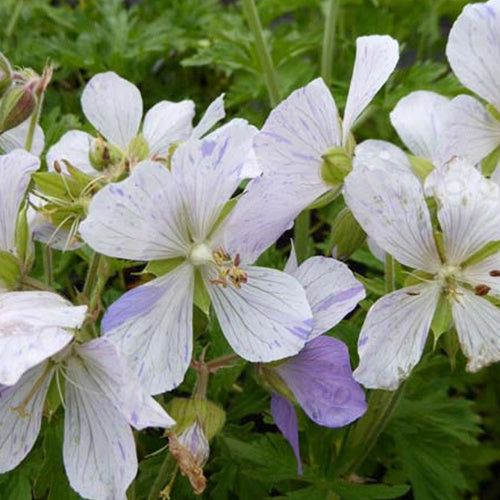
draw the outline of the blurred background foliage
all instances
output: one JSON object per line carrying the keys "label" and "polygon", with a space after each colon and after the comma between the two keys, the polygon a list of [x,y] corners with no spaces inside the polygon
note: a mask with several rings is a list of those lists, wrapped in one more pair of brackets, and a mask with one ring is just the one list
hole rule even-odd
{"label": "blurred background foliage", "polygon": [[[207,467],[209,486],[203,498],[255,500],[269,496],[299,500],[332,499],[408,498],[445,500],[459,498],[500,499],[500,483],[494,479],[500,472],[500,368],[498,364],[474,375],[466,374],[460,353],[454,371],[439,347],[425,357],[408,383],[402,400],[375,448],[357,473],[369,479],[355,483],[335,478],[337,446],[345,431],[320,428],[300,414],[302,455],[305,463],[303,478],[297,478],[293,454],[272,423],[269,412],[269,395],[253,378],[251,368],[241,365],[216,373],[211,382],[208,395],[228,412],[225,430],[212,442],[212,455]],[[71,128],[89,129],[81,112],[79,98],[86,81],[97,72],[113,70],[139,86],[147,109],[160,100],[194,99],[199,116],[214,98],[225,92],[228,116],[242,116],[260,127],[271,109],[251,33],[238,0],[1,0],[0,5],[0,48],[15,65],[32,67],[40,71],[48,60],[56,66],[53,82],[48,91],[42,121],[48,147]],[[400,98],[417,89],[433,90],[451,97],[464,90],[450,72],[444,53],[448,30],[467,1],[463,0],[341,0],[338,17],[332,78],[329,84],[340,109],[344,106],[354,59],[356,36],[388,33],[399,41],[402,55],[397,70],[359,121],[355,132],[358,141],[375,137],[401,144],[390,124],[388,114]],[[319,75],[326,4],[319,0],[259,0],[257,4],[277,71],[283,97]],[[20,500],[32,498],[64,499],[79,498],[68,487],[61,463],[61,419],[55,416],[29,458],[14,472],[0,476],[0,498]],[[363,247],[352,256],[348,265],[363,274],[369,293],[361,308],[329,333],[348,343],[356,364],[355,345],[365,312],[383,288],[381,264]],[[157,476],[164,455],[152,453],[166,444],[156,431],[148,431],[137,438],[141,464],[133,498],[144,499]],[[308,254],[331,252],[331,222],[341,206],[335,203],[316,212]],[[85,252],[56,255],[56,279],[62,288],[68,279],[77,283],[85,271]],[[211,358],[229,352],[215,324],[209,324]],[[104,297],[105,304],[114,301],[127,285],[119,274]],[[171,498],[194,498],[187,480],[178,477]],[[267,265],[284,265],[284,248],[269,250],[261,260]],[[175,394],[189,396],[195,380],[192,372]],[[209,341],[201,332],[198,346]]]}

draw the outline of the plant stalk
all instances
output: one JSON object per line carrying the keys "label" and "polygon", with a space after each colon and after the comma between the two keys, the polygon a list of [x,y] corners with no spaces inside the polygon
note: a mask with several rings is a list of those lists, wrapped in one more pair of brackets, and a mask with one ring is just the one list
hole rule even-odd
{"label": "plant stalk", "polygon": [[26,151],[31,152],[31,150],[33,143],[35,131],[40,117],[43,104],[44,96],[43,91],[37,96],[35,108],[31,117],[28,131],[26,139],[25,146]]}
{"label": "plant stalk", "polygon": [[307,257],[308,241],[310,225],[310,210],[303,210],[296,219],[294,229],[294,243],[298,264],[302,263]]}
{"label": "plant stalk", "polygon": [[333,57],[335,46],[335,36],[340,0],[328,0],[326,14],[321,60],[321,75],[324,81],[328,84],[332,77],[333,61]]}
{"label": "plant stalk", "polygon": [[100,264],[101,258],[101,253],[93,252],[89,265],[84,285],[82,292],[86,298],[90,299],[93,290],[96,282]]}
{"label": "plant stalk", "polygon": [[281,101],[281,95],[276,72],[271,56],[270,52],[266,43],[261,23],[254,0],[242,0],[243,9],[245,16],[253,35],[259,60],[265,81],[271,106],[274,107]]}

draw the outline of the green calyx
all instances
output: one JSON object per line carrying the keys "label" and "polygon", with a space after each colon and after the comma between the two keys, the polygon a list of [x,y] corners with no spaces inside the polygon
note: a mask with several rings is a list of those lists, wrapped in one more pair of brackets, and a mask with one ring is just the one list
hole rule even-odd
{"label": "green calyx", "polygon": [[97,138],[94,142],[94,148],[91,148],[89,152],[89,161],[96,170],[102,171],[113,165],[118,164],[122,160],[123,156],[122,152],[116,147],[107,143],[101,138]]}
{"label": "green calyx", "polygon": [[296,403],[296,399],[291,390],[279,374],[276,368],[287,360],[279,360],[281,361],[270,363],[260,363],[258,366],[258,377],[264,386],[265,386],[272,391],[276,392],[282,396],[295,403]]}
{"label": "green calyx", "polygon": [[343,182],[344,178],[352,171],[352,163],[351,159],[344,149],[339,147],[331,149],[322,156],[323,162],[321,168],[321,177],[329,185],[335,186]]}
{"label": "green calyx", "polygon": [[334,221],[332,227],[332,236],[333,246],[335,253],[337,259],[344,259],[348,257],[362,245],[366,238],[366,234],[352,214],[349,208],[346,207],[339,212]]}
{"label": "green calyx", "polygon": [[149,146],[146,140],[142,135],[137,135],[129,144],[127,154],[128,159],[134,164],[149,158]]}
{"label": "green calyx", "polygon": [[420,179],[420,180],[424,181],[426,178],[434,169],[432,162],[425,158],[411,155],[408,155],[409,160],[412,167],[414,171]]}
{"label": "green calyx", "polygon": [[30,117],[36,106],[36,98],[32,91],[25,87],[20,85],[16,85],[11,87],[7,90],[0,103],[0,133],[3,133],[15,127],[23,122]]}
{"label": "green calyx", "polygon": [[0,250],[0,288],[6,288],[7,290],[11,290],[15,289],[19,281],[21,274],[20,262],[14,255],[6,251]]}
{"label": "green calyx", "polygon": [[5,93],[12,83],[12,69],[10,63],[6,57],[0,52],[0,97],[2,97]]}

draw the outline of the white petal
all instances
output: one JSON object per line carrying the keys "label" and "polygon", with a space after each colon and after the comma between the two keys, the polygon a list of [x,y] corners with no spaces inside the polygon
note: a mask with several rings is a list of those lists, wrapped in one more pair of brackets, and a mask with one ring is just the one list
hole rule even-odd
{"label": "white petal", "polygon": [[106,255],[128,259],[149,260],[172,258],[187,255],[189,251],[189,236],[185,219],[183,203],[181,196],[181,187],[171,173],[163,165],[152,162],[142,162],[135,167],[131,176],[124,181],[106,186],[95,195],[90,205],[87,218],[80,224],[80,235],[95,250]]}
{"label": "white petal", "polygon": [[500,122],[487,110],[485,106],[476,99],[470,96],[464,95],[460,95],[452,100],[449,109],[449,113],[446,120],[446,136],[450,144],[450,150],[457,156],[464,157],[474,164],[478,163],[497,147],[500,145]]}
{"label": "white petal", "polygon": [[146,114],[143,127],[143,134],[149,146],[149,153],[151,158],[157,155],[164,156],[168,154],[170,145],[175,142],[185,141],[191,135],[192,129],[192,120],[195,114],[194,101],[186,100],[181,102],[162,101],[153,106]]}
{"label": "white petal", "polygon": [[262,174],[262,169],[255,153],[254,149],[252,148],[249,153],[247,157],[246,161],[242,168],[242,178],[248,179],[252,179],[257,177]]}
{"label": "white petal", "polygon": [[390,390],[395,390],[403,380],[407,378],[413,368],[418,362],[422,354],[427,336],[438,300],[440,289],[438,284],[426,284],[401,289],[387,295],[378,300],[370,309],[362,328],[358,343],[360,362],[353,374],[354,378],[366,387]]}
{"label": "white petal", "polygon": [[[15,468],[26,456],[34,445],[40,430],[44,402],[53,372],[45,372],[48,363],[42,363],[24,374],[22,378],[13,386],[8,387],[0,385],[0,473],[4,473]],[[31,395],[35,385],[42,375],[46,376],[35,392]],[[25,416],[23,416],[13,408],[24,406]]]}
{"label": "white petal", "polygon": [[500,55],[500,4],[498,0],[485,3],[477,3],[467,5],[455,22],[450,32],[446,52],[451,67],[463,85],[472,90],[484,99],[498,108],[500,107],[500,67],[498,63]]}
{"label": "white petal", "polygon": [[179,146],[175,152],[172,161],[172,173],[178,183],[178,188],[184,197],[191,235],[195,242],[204,242],[211,231],[224,206],[236,190],[242,179],[242,169],[249,154],[252,146],[252,139],[256,132],[256,128],[251,126],[244,120],[236,119],[200,140],[191,140]]}
{"label": "white petal", "polygon": [[500,189],[497,184],[483,177],[481,173],[467,162],[456,159],[443,167],[432,172],[426,179],[425,188],[438,199],[438,217],[443,233],[444,250],[448,264],[457,265],[461,263],[491,241],[500,240]]}
{"label": "white petal", "polygon": [[[30,126],[31,118],[29,118],[17,126],[0,135],[0,148],[3,152],[8,153],[16,149],[25,149],[28,131]],[[40,156],[44,148],[44,135],[43,131],[39,125],[36,125],[32,145],[30,152],[36,156]]]}
{"label": "white petal", "polygon": [[72,340],[73,335],[65,329],[78,328],[84,322],[87,306],[74,306],[60,296],[50,292],[25,292],[16,292],[0,293],[0,384],[11,385],[17,382],[23,373],[60,350]]}
{"label": "white petal", "polygon": [[317,256],[306,260],[293,275],[305,289],[307,298],[313,313],[313,329],[308,339],[308,341],[322,334],[340,322],[365,296],[365,291],[363,285],[355,279],[353,274],[345,264],[334,259]]}
{"label": "white petal", "polygon": [[135,374],[133,374],[126,360],[119,352],[117,347],[107,338],[101,337],[80,345],[75,345],[75,353],[83,362],[87,370],[88,384],[94,385],[94,391],[99,391],[119,409],[130,424],[139,429],[151,426],[158,427],[171,427],[175,422],[161,407],[157,402],[146,393]]}
{"label": "white petal", "polygon": [[128,357],[132,368],[149,394],[156,394],[170,390],[179,385],[182,381],[190,363],[193,343],[192,316],[194,281],[194,272],[190,264],[185,263],[163,276],[131,290],[124,295],[109,308],[102,322],[102,329],[106,336],[118,346],[122,353]]}
{"label": "white petal", "polygon": [[284,272],[293,275],[298,271],[299,266],[297,257],[293,240],[290,241],[291,245],[290,254],[284,268]]}
{"label": "white petal", "polygon": [[500,360],[500,309],[484,298],[478,296],[462,288],[457,299],[452,305],[452,312],[455,325],[462,349],[468,359],[467,370],[474,372],[492,363]]}
{"label": "white petal", "polygon": [[211,283],[207,280],[215,276],[211,269],[205,269],[206,286],[223,332],[234,351],[243,358],[254,362],[275,360],[296,354],[304,345],[311,331],[312,325],[312,316],[305,292],[296,279],[285,273],[272,269],[257,267],[248,267],[243,269],[248,273],[248,282],[243,284],[238,291],[231,284],[226,288]]}
{"label": "white petal", "polygon": [[491,256],[472,265],[465,267],[462,271],[461,276],[463,280],[474,286],[481,284],[488,286],[491,289],[490,294],[500,297],[500,276],[496,275],[500,273],[500,253]]}
{"label": "white petal", "polygon": [[255,153],[265,175],[272,175],[281,189],[286,189],[282,195],[288,195],[291,202],[305,208],[319,196],[331,189],[322,179],[320,173],[323,155],[331,148],[340,146],[340,129],[337,108],[330,92],[322,79],[318,78],[302,88],[295,91],[272,111],[260,133],[255,137]]}
{"label": "white petal", "polygon": [[373,35],[356,38],[356,57],[344,114],[343,125],[343,136],[342,143],[345,144],[350,130],[356,120],[387,80],[393,71],[399,59],[399,49],[397,41],[386,35]]}
{"label": "white petal", "polygon": [[386,258],[386,253],[376,242],[373,238],[369,237],[367,239],[367,245],[370,251],[376,259],[377,259],[383,263],[385,262]]}
{"label": "white petal", "polygon": [[137,473],[137,459],[134,439],[130,428],[126,420],[120,412],[104,394],[89,375],[87,368],[78,357],[74,356],[66,360],[66,410],[64,430],[63,458],[68,479],[72,488],[84,497],[99,500],[125,499],[125,492]]}
{"label": "white petal", "polygon": [[15,237],[17,217],[21,204],[25,197],[25,193],[31,179],[31,174],[39,168],[40,162],[38,158],[20,149],[11,152],[5,155],[0,155],[0,250],[8,251],[15,254]]}
{"label": "white petal", "polygon": [[439,145],[439,140],[443,141],[445,111],[449,105],[449,99],[436,93],[427,91],[415,91],[400,100],[390,115],[391,122],[400,137],[408,148],[414,155],[432,160],[437,156]]}
{"label": "white petal", "polygon": [[83,112],[91,124],[111,143],[123,149],[127,147],[129,143],[138,133],[143,111],[142,99],[139,91],[136,86],[112,72],[96,74],[87,84],[82,94],[81,100]]}
{"label": "white petal", "polygon": [[67,161],[72,165],[88,175],[94,176],[98,174],[90,162],[89,155],[94,145],[95,140],[91,135],[81,131],[73,130],[64,134],[60,140],[48,150],[46,157],[47,165],[49,171],[54,171],[54,161],[58,162],[63,172],[68,173],[63,160]]}
{"label": "white petal", "polygon": [[435,245],[430,217],[424,197],[423,189],[417,177],[409,171],[410,167],[407,159],[400,156],[397,160],[401,162],[401,168],[393,168],[391,155],[384,149],[379,156],[374,154],[373,141],[369,141],[366,159],[364,154],[365,142],[357,147],[353,171],[345,178],[344,194],[346,202],[363,229],[384,250],[395,257],[401,263],[411,267],[436,273],[440,266],[440,259]]}
{"label": "white petal", "polygon": [[201,119],[197,125],[192,132],[191,137],[199,139],[209,131],[214,125],[225,117],[224,102],[224,94],[221,94],[209,105]]}

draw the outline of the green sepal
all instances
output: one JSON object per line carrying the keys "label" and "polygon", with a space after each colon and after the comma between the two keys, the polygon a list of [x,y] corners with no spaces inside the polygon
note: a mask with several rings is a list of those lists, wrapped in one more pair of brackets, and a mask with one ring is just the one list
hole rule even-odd
{"label": "green sepal", "polygon": [[418,285],[420,285],[425,282],[433,279],[433,275],[424,271],[418,271],[416,270],[408,274],[404,282],[403,287],[408,287]]}
{"label": "green sepal", "polygon": [[112,165],[119,163],[123,157],[122,151],[117,147],[105,142],[102,138],[97,138],[94,142],[94,148],[90,148],[88,156],[90,163],[96,170],[101,171]]}
{"label": "green sepal", "polygon": [[471,256],[462,263],[461,267],[464,268],[471,265],[475,264],[493,255],[494,255],[500,251],[500,241],[491,241],[485,245],[477,251]]}
{"label": "green sepal", "polygon": [[208,440],[211,440],[215,435],[219,434],[224,426],[226,418],[225,411],[217,404],[205,398],[173,398],[167,405],[166,410],[176,422],[174,429],[175,434],[180,434],[198,420]]}
{"label": "green sepal", "polygon": [[225,203],[216,221],[215,222],[209,235],[207,238],[208,240],[212,236],[221,224],[227,217],[233,209],[241,197],[245,194],[243,193],[231,199]]}
{"label": "green sepal", "polygon": [[500,121],[500,111],[499,111],[491,104],[486,104],[486,107],[487,109],[496,120]]}
{"label": "green sepal", "polygon": [[90,182],[93,182],[94,178],[73,166],[67,161],[63,160],[68,172],[71,177],[80,188],[79,194]]}
{"label": "green sepal", "polygon": [[412,155],[408,155],[409,160],[412,167],[414,171],[423,182],[429,174],[434,170],[434,166],[431,161],[425,158]]}
{"label": "green sepal", "polygon": [[343,148],[339,147],[331,149],[322,156],[323,162],[321,166],[321,176],[324,182],[332,186],[336,186],[342,183],[344,179],[352,170],[352,163],[351,159]]}
{"label": "green sepal", "polygon": [[435,230],[433,233],[436,246],[438,253],[442,262],[446,262],[446,253],[445,255],[443,236],[442,232],[440,231]]}
{"label": "green sepal", "polygon": [[0,103],[0,133],[3,133],[19,125],[30,117],[34,110],[36,105],[36,98],[31,90],[19,85],[11,87],[7,90]]}
{"label": "green sepal", "polygon": [[5,93],[12,83],[12,69],[10,63],[3,53],[0,52],[0,97],[2,97]]}
{"label": "green sepal", "polygon": [[445,294],[441,294],[439,298],[438,302],[431,324],[431,329],[434,335],[434,347],[441,335],[448,331],[452,320],[452,309],[451,304],[449,298]]}
{"label": "green sepal", "polygon": [[257,378],[259,382],[270,390],[276,392],[290,401],[297,404],[296,398],[291,390],[276,370],[275,367],[286,362],[286,358],[273,363],[259,363],[257,371]]}
{"label": "green sepal", "polygon": [[62,395],[64,394],[65,386],[65,377],[58,375],[57,371],[52,378],[47,394],[45,401],[45,408],[48,413],[49,420],[56,413],[62,402]]}
{"label": "green sepal", "polygon": [[308,210],[311,210],[321,208],[329,204],[339,196],[342,190],[342,184],[339,184],[328,191],[316,199],[312,204],[307,207]]}
{"label": "green sepal", "polygon": [[32,174],[32,178],[38,191],[46,196],[60,200],[64,200],[71,202],[81,194],[82,186],[75,179],[67,175],[49,172],[37,172]]}
{"label": "green sepal", "polygon": [[481,168],[483,175],[487,176],[491,176],[495,171],[497,166],[500,161],[500,146],[498,146],[481,161]]}
{"label": "green sepal", "polygon": [[456,366],[456,356],[460,349],[460,346],[456,330],[453,328],[443,337],[444,343],[443,342],[444,347],[449,359],[451,369],[454,370]]}
{"label": "green sepal", "polygon": [[128,148],[128,152],[127,156],[132,160],[136,162],[142,161],[148,159],[149,155],[149,145],[144,137],[140,134],[130,141]]}
{"label": "green sepal", "polygon": [[198,268],[195,271],[194,297],[194,303],[204,314],[209,315],[211,300],[200,272]]}
{"label": "green sepal", "polygon": [[10,290],[13,290],[18,284],[21,272],[20,263],[18,259],[11,253],[6,251],[0,250],[0,285],[5,287]]}
{"label": "green sepal", "polygon": [[15,241],[16,252],[20,262],[27,264],[31,262],[30,247],[30,236],[29,225],[27,219],[27,214],[28,204],[24,202],[18,214],[16,226]]}
{"label": "green sepal", "polygon": [[348,207],[344,207],[337,215],[332,225],[332,235],[333,247],[335,250],[336,259],[344,259],[348,257],[363,244],[366,238],[366,234],[357,221]]}
{"label": "green sepal", "polygon": [[153,274],[158,277],[166,274],[176,268],[186,260],[184,257],[177,257],[175,258],[167,259],[151,261],[147,264],[142,273],[148,273]]}

